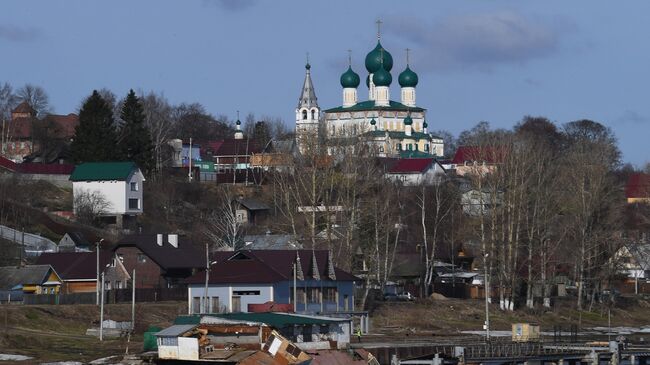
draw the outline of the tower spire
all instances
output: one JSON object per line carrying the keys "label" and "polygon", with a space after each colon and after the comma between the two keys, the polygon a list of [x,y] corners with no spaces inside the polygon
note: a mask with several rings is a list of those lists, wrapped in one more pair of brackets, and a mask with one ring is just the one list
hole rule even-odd
{"label": "tower spire", "polygon": [[410,61],[409,63],[410,49],[408,48],[405,49],[406,53],[406,63],[408,67],[410,63]]}
{"label": "tower spire", "polygon": [[352,50],[350,49],[346,50],[348,51],[348,62],[350,68],[351,66],[351,58]]}
{"label": "tower spire", "polygon": [[383,23],[379,18],[376,22],[377,26],[377,39],[380,40],[381,38],[381,24]]}

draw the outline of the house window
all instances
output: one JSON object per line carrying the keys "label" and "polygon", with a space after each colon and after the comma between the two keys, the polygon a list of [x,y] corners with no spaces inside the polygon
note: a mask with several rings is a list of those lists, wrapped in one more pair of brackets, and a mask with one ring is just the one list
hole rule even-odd
{"label": "house window", "polygon": [[[297,300],[296,303],[299,304],[304,304],[304,299],[305,289],[303,288],[297,288],[296,291]],[[292,286],[290,289],[291,290],[290,295],[290,302],[293,303],[294,303],[294,297],[293,299],[294,291]]]}
{"label": "house window", "polygon": [[192,313],[200,313],[201,311],[201,297],[193,297],[192,300]]}
{"label": "house window", "polygon": [[260,295],[260,291],[258,290],[243,290],[239,291],[235,290],[234,292],[233,290],[233,295],[241,296],[242,295]]}
{"label": "house window", "polygon": [[122,289],[122,282],[120,281],[116,281],[115,286],[116,289]]}
{"label": "house window", "polygon": [[145,263],[146,261],[146,255],[142,253],[138,253],[137,256],[137,262],[140,263]]}
{"label": "house window", "polygon": [[335,302],[336,300],[337,287],[326,287],[324,288],[323,289],[323,301],[326,302]]}
{"label": "house window", "polygon": [[129,201],[129,209],[135,210],[139,209],[139,199],[130,198]]}
{"label": "house window", "polygon": [[220,313],[219,298],[220,297],[211,297],[211,313]]}
{"label": "house window", "polygon": [[109,281],[105,281],[105,289],[107,290],[111,290],[111,282]]}
{"label": "house window", "polygon": [[379,152],[383,153],[384,151],[384,150],[383,146],[380,146],[379,148]]}
{"label": "house window", "polygon": [[429,145],[427,144],[424,145],[425,151],[427,151],[428,153],[429,149]]}
{"label": "house window", "polygon": [[315,114],[315,110],[313,110],[311,111],[312,119],[313,120],[317,119],[316,118]]}
{"label": "house window", "polygon": [[135,191],[134,192],[138,191],[138,183],[136,182],[132,182],[131,181],[130,186],[131,191]]}
{"label": "house window", "polygon": [[176,337],[163,337],[161,338],[160,339],[160,345],[163,346],[169,346],[174,347],[178,346],[178,338]]}
{"label": "house window", "polygon": [[307,297],[308,303],[320,303],[320,288],[308,288],[307,291]]}

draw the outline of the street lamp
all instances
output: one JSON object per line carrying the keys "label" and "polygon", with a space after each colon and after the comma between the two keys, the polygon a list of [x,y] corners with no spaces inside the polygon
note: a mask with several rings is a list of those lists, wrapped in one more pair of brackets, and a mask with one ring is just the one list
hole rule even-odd
{"label": "street lamp", "polygon": [[100,254],[100,246],[104,239],[102,238],[97,242],[96,249],[96,305],[100,305],[100,272],[99,268]]}
{"label": "street lamp", "polygon": [[489,342],[490,340],[490,333],[489,310],[489,283],[487,263],[487,259],[489,255],[488,253],[485,253],[484,258],[484,281],[485,303],[485,322],[484,326],[486,331],[486,341]]}

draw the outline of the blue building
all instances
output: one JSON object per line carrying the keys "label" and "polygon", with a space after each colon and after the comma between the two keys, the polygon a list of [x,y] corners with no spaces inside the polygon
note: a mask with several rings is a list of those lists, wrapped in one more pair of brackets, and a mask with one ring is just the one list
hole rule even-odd
{"label": "blue building", "polygon": [[270,302],[277,304],[285,304],[300,313],[339,312],[354,311],[354,283],[360,279],[340,269],[334,267],[330,253],[325,250],[241,250],[234,252],[218,252],[212,257],[206,301],[205,278],[205,271],[200,272],[188,279],[188,300],[189,314],[204,313],[248,312],[248,304],[264,304]]}

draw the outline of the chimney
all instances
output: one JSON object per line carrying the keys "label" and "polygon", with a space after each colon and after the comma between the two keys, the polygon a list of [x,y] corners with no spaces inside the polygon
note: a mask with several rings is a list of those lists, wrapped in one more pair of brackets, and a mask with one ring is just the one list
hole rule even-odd
{"label": "chimney", "polygon": [[157,234],[157,245],[162,247],[163,243],[163,234]]}
{"label": "chimney", "polygon": [[168,237],[168,241],[174,248],[178,248],[178,234],[169,234]]}

